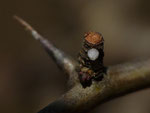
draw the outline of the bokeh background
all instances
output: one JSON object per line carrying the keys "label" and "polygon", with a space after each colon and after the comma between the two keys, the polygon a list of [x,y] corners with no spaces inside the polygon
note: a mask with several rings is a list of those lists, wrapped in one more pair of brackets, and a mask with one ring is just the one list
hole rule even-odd
{"label": "bokeh background", "polygon": [[[83,34],[88,31],[97,31],[102,33],[105,39],[105,65],[113,65],[141,58],[148,57],[150,54],[150,0],[0,0],[0,113],[35,113],[61,95],[66,91],[66,78],[57,67],[53,61],[49,57],[37,41],[34,40],[31,35],[24,30],[13,18],[13,15],[17,15],[23,18],[28,22],[42,34],[60,48],[71,55],[75,58],[81,47]],[[150,89],[146,89],[113,100],[102,105],[91,111],[91,113],[150,113]]]}

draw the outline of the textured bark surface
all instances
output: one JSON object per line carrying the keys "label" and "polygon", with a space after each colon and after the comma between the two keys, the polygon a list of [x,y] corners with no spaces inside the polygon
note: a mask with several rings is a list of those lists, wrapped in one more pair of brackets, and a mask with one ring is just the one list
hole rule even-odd
{"label": "textured bark surface", "polygon": [[145,60],[147,61],[142,61],[137,63],[133,62],[134,63],[128,63],[110,67],[109,68],[107,72],[107,75],[105,75],[103,80],[99,82],[94,82],[90,87],[84,88],[79,84],[76,85],[69,91],[60,98],[51,104],[49,105],[41,111],[38,113],[69,113],[84,112],[82,113],[89,111],[93,108],[102,103],[111,99],[115,97],[121,96],[139,89],[149,87],[150,85],[150,60]]}

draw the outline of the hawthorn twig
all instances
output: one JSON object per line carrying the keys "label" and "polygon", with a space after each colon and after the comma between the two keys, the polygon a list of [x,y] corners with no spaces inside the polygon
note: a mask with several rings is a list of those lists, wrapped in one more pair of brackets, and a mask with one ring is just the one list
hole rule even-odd
{"label": "hawthorn twig", "polygon": [[[44,47],[48,52],[54,59],[60,67],[64,70],[70,75],[71,81],[74,85],[73,86],[68,92],[52,103],[50,104],[39,112],[37,113],[79,113],[84,112],[82,113],[89,111],[98,105],[113,98],[144,88],[149,87],[150,85],[150,59],[143,61],[139,62],[135,62],[117,65],[115,66],[109,67],[106,72],[103,72],[103,44],[99,46],[96,46],[95,50],[88,54],[89,49],[85,47],[84,49],[83,47],[85,57],[82,57],[84,61],[86,61],[85,59],[91,60],[93,61],[88,61],[89,63],[88,65],[81,62],[83,61],[81,59],[79,63],[80,66],[77,65],[76,61],[66,55],[62,51],[58,49],[39,34],[28,24],[23,20],[18,17],[15,16],[16,19],[29,30],[35,39],[39,40]],[[89,76],[93,76],[92,74],[98,76],[99,72],[99,70],[94,70],[98,67],[101,71],[100,72],[104,78],[103,79],[99,81],[95,80],[92,80],[92,84],[89,85],[89,87],[84,87],[78,79],[79,79],[78,74],[77,72],[79,67],[80,69],[79,70],[85,74],[81,73],[81,75],[85,75],[89,78]],[[95,32],[94,35],[90,36],[90,42],[92,40],[91,39],[96,41],[101,41],[98,34],[95,38]],[[99,58],[98,63],[94,62],[98,58]],[[99,53],[102,53],[100,57]],[[97,65],[93,67],[93,64]]]}
{"label": "hawthorn twig", "polygon": [[50,104],[45,108],[39,112],[37,113],[84,113],[91,110],[95,107],[102,103],[111,99],[134,91],[137,90],[148,87],[150,86],[150,59],[145,61],[136,63],[128,63],[110,67],[109,69],[108,67],[107,75],[105,75],[103,80],[99,82],[94,82],[90,87],[84,88],[79,84],[75,85],[72,89],[65,94],[54,102]]}
{"label": "hawthorn twig", "polygon": [[25,21],[19,17],[18,16],[14,16],[15,19],[29,31],[36,40],[40,41],[40,42],[47,52],[54,60],[59,67],[65,71],[63,72],[65,72],[69,75],[70,79],[71,82],[69,83],[73,85],[75,83],[70,83],[74,81],[71,80],[76,78],[73,77],[77,77],[74,75],[78,75],[77,74],[75,70],[75,68],[77,64],[77,62],[68,55],[64,53],[64,52],[57,48],[49,41],[42,36],[31,26]]}

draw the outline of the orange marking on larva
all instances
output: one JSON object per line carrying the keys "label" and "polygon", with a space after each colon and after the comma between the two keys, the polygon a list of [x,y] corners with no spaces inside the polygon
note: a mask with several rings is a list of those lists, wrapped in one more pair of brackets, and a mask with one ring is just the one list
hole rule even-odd
{"label": "orange marking on larva", "polygon": [[102,35],[96,32],[89,32],[84,35],[85,36],[85,40],[89,43],[93,45],[96,45],[102,42],[103,40],[103,39]]}

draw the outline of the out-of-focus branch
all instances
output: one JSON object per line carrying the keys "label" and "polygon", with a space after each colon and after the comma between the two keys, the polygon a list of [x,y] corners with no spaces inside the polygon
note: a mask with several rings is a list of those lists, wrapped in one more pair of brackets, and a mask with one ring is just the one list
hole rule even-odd
{"label": "out-of-focus branch", "polygon": [[150,59],[142,62],[132,63],[123,64],[115,66],[108,68],[107,75],[104,76],[104,79],[100,82],[94,82],[90,87],[84,88],[83,88],[81,84],[79,84],[75,85],[72,89],[65,94],[54,102],[50,104],[45,108],[38,113],[84,113],[91,110],[95,107],[102,103],[111,99],[115,97],[121,96],[139,89],[149,87],[150,85]]}
{"label": "out-of-focus branch", "polygon": [[[36,40],[40,41],[40,42],[47,52],[54,60],[60,68],[64,70],[65,73],[66,71],[66,73],[71,76],[69,76],[71,81],[69,82],[74,82],[71,80],[76,78],[73,78],[77,76],[76,70],[75,72],[75,68],[77,64],[77,62],[68,55],[66,54],[62,51],[54,46],[52,43],[42,36],[31,26],[25,21],[19,17],[18,16],[14,16],[15,19],[29,31]],[[70,83],[73,84],[75,83]]]}
{"label": "out-of-focus branch", "polygon": [[62,69],[70,75],[70,83],[73,84],[72,88],[65,94],[55,101],[40,111],[39,113],[79,113],[83,112],[84,113],[91,110],[92,109],[98,105],[115,97],[117,97],[134,91],[143,88],[149,87],[150,85],[150,59],[143,61],[139,62],[135,62],[123,64],[118,65],[110,67],[106,69],[103,65],[103,55],[104,57],[103,48],[103,38],[101,34],[93,32],[89,32],[89,33],[85,35],[83,47],[79,55],[79,65],[77,65],[76,61],[75,61],[63,52],[55,47],[54,45],[47,40],[37,32],[27,23],[19,17],[15,16],[15,20],[16,18],[21,24],[27,28],[36,40],[39,40],[44,47],[50,55]]}

